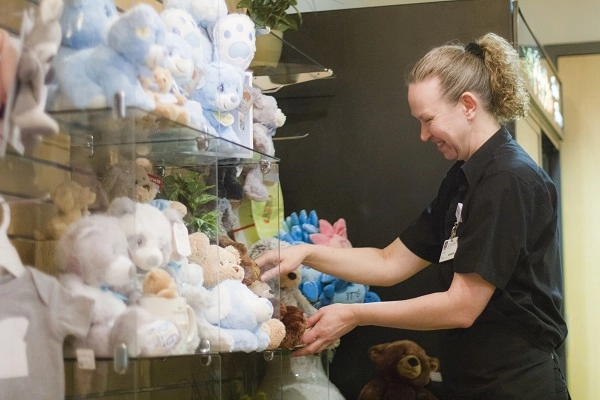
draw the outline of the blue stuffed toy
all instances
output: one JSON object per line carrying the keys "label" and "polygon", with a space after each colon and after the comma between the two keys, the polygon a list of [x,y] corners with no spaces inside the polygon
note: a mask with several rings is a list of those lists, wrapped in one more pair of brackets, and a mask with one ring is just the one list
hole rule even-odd
{"label": "blue stuffed toy", "polygon": [[215,134],[219,137],[233,143],[240,144],[240,140],[234,130],[233,125],[235,122],[235,118],[231,112],[239,106],[242,100],[244,74],[241,69],[226,63],[213,62],[207,66],[204,85],[192,92],[191,99],[200,103],[202,107],[204,116],[210,125],[211,129],[206,133]]}
{"label": "blue stuffed toy", "polygon": [[308,214],[306,210],[301,210],[299,214],[294,212],[284,219],[286,220],[282,222],[282,228],[279,232],[278,237],[279,239],[294,245],[298,244],[307,243],[311,244],[313,243],[310,238],[310,234],[319,233],[318,223],[319,219],[315,210],[310,211]]}
{"label": "blue stuffed toy", "polygon": [[103,34],[109,22],[113,19],[118,17],[117,9],[113,0],[64,0],[63,10],[60,21],[62,32],[62,47],[73,50],[80,50],[86,48],[94,47],[103,43]]}
{"label": "blue stuffed toy", "polygon": [[125,102],[127,106],[137,107],[150,111],[154,110],[155,104],[153,97],[145,92],[138,79],[140,75],[149,75],[152,67],[163,64],[166,54],[165,41],[166,29],[159,15],[150,5],[138,4],[127,11],[109,25],[105,43],[92,48],[83,49],[65,58],[61,69],[56,72],[59,89],[73,107],[78,109],[112,107],[115,94],[121,91],[125,92]]}
{"label": "blue stuffed toy", "polygon": [[232,13],[219,18],[214,25],[212,30],[209,32],[214,48],[215,59],[238,67],[245,71],[248,68],[254,57],[256,49],[255,25],[248,15],[236,13]]}

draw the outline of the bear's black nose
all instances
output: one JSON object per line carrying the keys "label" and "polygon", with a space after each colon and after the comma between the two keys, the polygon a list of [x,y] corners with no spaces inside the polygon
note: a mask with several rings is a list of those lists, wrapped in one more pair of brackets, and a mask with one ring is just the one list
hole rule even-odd
{"label": "bear's black nose", "polygon": [[287,273],[289,274],[287,275],[290,280],[295,280],[297,276],[297,274],[292,272],[291,273]]}
{"label": "bear's black nose", "polygon": [[416,358],[412,357],[408,359],[408,363],[409,363],[411,367],[414,367],[418,365],[419,364],[419,360]]}

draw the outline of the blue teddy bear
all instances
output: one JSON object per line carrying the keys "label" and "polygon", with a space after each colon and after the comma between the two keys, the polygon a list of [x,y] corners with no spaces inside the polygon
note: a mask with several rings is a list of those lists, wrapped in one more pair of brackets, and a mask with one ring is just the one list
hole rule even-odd
{"label": "blue teddy bear", "polygon": [[150,73],[150,69],[157,65],[162,65],[166,57],[165,39],[166,29],[159,15],[150,5],[138,4],[124,13],[109,25],[105,43],[78,51],[64,59],[60,68],[57,72],[57,78],[60,90],[70,104],[78,109],[112,107],[115,94],[121,91],[125,93],[125,102],[127,106],[137,107],[150,111],[155,110],[154,98],[145,92],[138,79],[139,75]]}

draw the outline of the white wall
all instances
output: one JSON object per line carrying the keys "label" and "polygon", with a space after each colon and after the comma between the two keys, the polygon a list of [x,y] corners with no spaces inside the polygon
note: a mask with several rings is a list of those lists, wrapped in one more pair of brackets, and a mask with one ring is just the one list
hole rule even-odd
{"label": "white wall", "polygon": [[596,399],[600,394],[600,368],[597,363],[600,358],[600,347],[598,340],[600,329],[600,274],[600,166],[600,55],[559,57],[558,68],[563,85],[563,94],[565,122],[565,138],[561,147],[561,166],[563,238],[566,310],[567,322],[570,330],[566,350],[569,388],[574,399]]}

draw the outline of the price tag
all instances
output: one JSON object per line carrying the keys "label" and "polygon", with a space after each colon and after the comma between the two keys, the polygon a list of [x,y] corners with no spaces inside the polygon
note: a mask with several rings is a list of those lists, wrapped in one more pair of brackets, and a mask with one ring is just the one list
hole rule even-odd
{"label": "price tag", "polygon": [[186,257],[192,254],[188,233],[187,229],[183,223],[175,223],[173,226],[173,235],[176,252],[180,255]]}
{"label": "price tag", "polygon": [[96,370],[95,362],[95,358],[94,353],[92,349],[76,349],[76,356],[79,369],[88,370]]}

